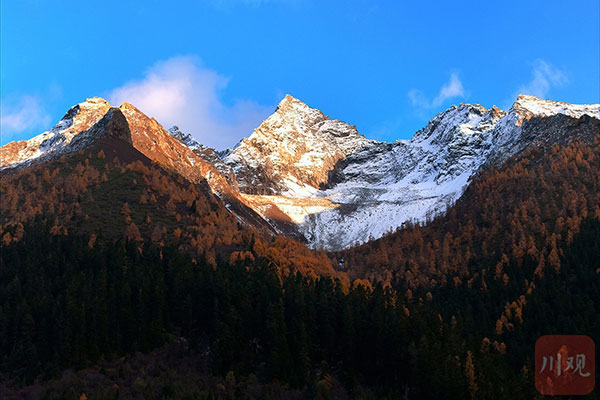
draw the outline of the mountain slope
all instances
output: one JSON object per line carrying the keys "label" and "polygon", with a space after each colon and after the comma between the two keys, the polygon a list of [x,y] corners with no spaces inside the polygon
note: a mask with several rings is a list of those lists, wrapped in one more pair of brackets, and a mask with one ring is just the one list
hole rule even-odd
{"label": "mountain slope", "polygon": [[[178,158],[190,154],[163,137],[167,133],[132,107],[110,107],[96,123],[72,137],[64,150],[22,167],[0,172],[0,370],[0,397],[5,397],[4,376],[35,384],[39,395],[44,378],[60,376],[65,368],[93,367],[82,381],[63,372],[59,389],[46,390],[44,398],[71,398],[124,395],[169,397],[177,381],[177,396],[206,394],[259,397],[256,385],[282,382],[294,397],[348,398],[365,397],[528,399],[535,397],[530,353],[540,333],[565,331],[599,336],[597,252],[600,234],[600,121],[592,111],[564,105],[563,111],[537,116],[521,109],[524,98],[508,113],[464,104],[439,115],[410,141],[391,143],[372,143],[339,159],[315,195],[346,186],[345,197],[366,194],[336,205],[351,216],[357,204],[373,207],[364,197],[387,200],[378,190],[404,195],[398,182],[414,191],[415,202],[422,202],[426,182],[434,202],[444,186],[453,187],[466,174],[472,177],[465,191],[445,213],[423,225],[407,226],[381,239],[328,256],[282,236],[272,237],[244,225],[202,178],[196,184],[180,175]],[[275,212],[271,202],[278,201],[290,220],[336,203],[324,197],[291,197],[289,192],[268,196],[250,195],[265,214]],[[163,357],[173,363],[194,355],[196,360],[176,371],[165,371],[163,359],[139,354],[169,341],[177,348]],[[119,357],[136,353],[134,366]]]}
{"label": "mountain slope", "polygon": [[168,129],[169,134],[188,147],[198,156],[211,165],[215,167],[231,186],[237,190],[238,186],[233,171],[230,166],[225,163],[217,152],[213,149],[203,145],[196,140],[192,135],[182,133],[176,125]]}
{"label": "mountain slope", "polygon": [[[427,224],[407,227],[373,242],[342,251],[338,254],[346,259],[346,268],[359,268],[358,276],[365,276],[365,269],[378,274],[387,269],[409,272],[407,266],[428,264],[427,270],[419,271],[419,275],[429,275],[427,280],[405,282],[411,288],[430,285],[432,280],[438,282],[451,280],[451,274],[466,274],[469,266],[477,269],[495,266],[503,254],[522,260],[526,255],[539,262],[540,257],[547,259],[553,246],[569,243],[582,220],[590,216],[600,216],[600,159],[600,120],[586,116],[576,119],[560,115],[556,115],[546,118],[533,118],[523,124],[524,132],[529,129],[528,125],[535,126],[538,134],[547,137],[557,133],[556,126],[560,126],[565,135],[572,138],[568,143],[540,143],[511,158],[497,168],[493,167],[480,172],[457,202],[444,214]],[[457,271],[452,268],[461,264],[465,270]]]}
{"label": "mountain slope", "polygon": [[72,107],[55,127],[27,141],[12,142],[0,148],[0,170],[9,173],[29,167],[34,164],[49,161],[81,150],[98,138],[98,127],[94,126],[111,110],[119,110],[124,117],[128,126],[127,141],[138,151],[152,161],[181,175],[193,183],[200,183],[206,179],[211,190],[225,201],[228,208],[234,212],[239,221],[247,225],[257,227],[267,232],[274,233],[275,228],[252,210],[238,193],[237,187],[234,180],[232,186],[211,163],[206,161],[187,146],[171,135],[154,119],[147,116],[134,106],[126,102],[116,109],[103,99],[95,97]]}
{"label": "mountain slope", "polygon": [[[179,176],[156,165],[120,138],[124,117],[115,108],[97,129],[104,156],[78,153],[7,176],[0,185],[23,186],[15,205],[24,210],[39,194],[37,187],[61,197],[70,185],[83,188],[79,180],[95,177],[90,167],[108,169],[107,180],[68,194],[70,201],[50,201],[37,205],[63,204],[63,208],[88,212],[94,200],[117,215],[110,218],[76,216],[70,221],[68,237],[49,221],[3,227],[0,257],[0,347],[2,376],[34,385],[17,394],[10,381],[0,381],[2,397],[21,396],[76,399],[82,396],[124,396],[169,397],[176,383],[177,395],[193,397],[211,392],[214,397],[283,393],[294,398],[313,398],[316,392],[324,398],[385,397],[435,398],[528,399],[536,397],[530,354],[538,337],[545,332],[575,332],[597,337],[599,332],[597,255],[600,236],[599,121],[584,116],[563,127],[570,135],[587,139],[565,145],[531,147],[499,170],[488,169],[444,216],[423,227],[412,227],[339,255],[340,264],[359,276],[382,282],[371,290],[359,284],[346,291],[328,279],[309,279],[293,274],[275,275],[272,265],[300,253],[301,247],[280,255],[287,246],[270,246],[265,253],[277,257],[252,259],[239,253],[228,262],[217,257],[217,269],[203,254],[192,260],[183,246],[190,240],[189,221],[200,218],[196,230],[216,221],[219,234],[237,225],[207,187],[189,199],[190,184]],[[152,224],[169,210],[167,197],[185,197],[174,204],[181,218],[169,217],[174,227],[185,227],[176,246],[140,244],[133,236],[127,243],[92,239],[84,234],[92,222],[111,225],[130,216],[142,230],[143,203],[134,201],[145,189],[157,196],[160,205],[150,204]],[[114,162],[110,147],[140,159],[133,163]],[[252,257],[266,242],[248,236],[236,245],[252,245]],[[129,210],[105,203],[102,193],[112,201],[128,200]],[[544,119],[551,134],[560,115]],[[172,343],[166,349],[149,352],[161,343]],[[211,235],[206,231],[197,231],[199,240]],[[45,180],[45,167],[55,175]],[[49,377],[61,377],[59,382],[46,382]],[[61,373],[65,368],[88,369]],[[176,238],[171,226],[166,237]]]}
{"label": "mountain slope", "polygon": [[[453,206],[444,214],[424,225],[407,226],[380,239],[337,253],[336,257],[352,277],[358,277],[393,287],[412,304],[440,310],[439,319],[452,325],[464,324],[469,332],[479,331],[480,338],[472,344],[484,359],[493,353],[506,354],[512,371],[531,370],[532,361],[526,354],[532,351],[539,336],[548,332],[576,332],[593,336],[599,333],[598,302],[594,294],[600,272],[597,249],[600,218],[600,120],[583,115],[578,118],[558,114],[546,117],[533,117],[523,123],[523,133],[533,129],[539,137],[547,138],[557,135],[572,139],[567,143],[541,142],[510,158],[498,168],[492,167],[480,172]],[[493,373],[480,381],[489,379],[499,368],[484,371]],[[584,234],[585,242],[577,244]],[[529,374],[524,380],[534,381]]]}
{"label": "mountain slope", "polygon": [[[95,133],[89,131],[112,107],[106,100],[95,97],[72,107],[55,127],[27,141],[12,142],[0,148],[1,161],[0,169],[15,168],[22,168],[34,162],[42,161],[78,150],[86,145],[89,141],[82,141],[80,136],[89,137]],[[134,147],[150,159],[176,171],[195,183],[205,178],[216,193],[232,190],[214,167],[197,156],[188,148],[175,139],[155,120],[147,116],[132,105],[125,102],[119,108],[129,124],[130,140]]]}
{"label": "mountain slope", "polygon": [[[323,253],[315,253],[294,240],[272,235],[271,227],[259,216],[240,202],[231,202],[222,194],[216,195],[206,179],[195,181],[186,177],[168,163],[180,155],[178,148],[167,143],[155,143],[153,139],[163,134],[180,146],[169,134],[159,129],[149,129],[156,123],[128,105],[118,108],[111,106],[102,118],[88,129],[74,136],[65,150],[47,155],[42,162],[35,162],[25,167],[3,170],[0,174],[0,239],[3,246],[20,241],[27,226],[33,221],[40,221],[49,226],[52,235],[88,235],[92,247],[97,239],[113,241],[124,237],[137,243],[151,242],[160,247],[172,245],[193,257],[202,257],[214,266],[219,258],[233,262],[249,260],[263,260],[283,275],[298,272],[311,276],[336,276],[349,285],[343,273],[335,271],[329,258]],[[173,153],[160,150],[165,147]]]}
{"label": "mountain slope", "polygon": [[[314,248],[341,249],[379,237],[407,222],[424,221],[442,213],[461,196],[472,176],[482,168],[497,165],[531,145],[544,142],[565,143],[571,137],[561,130],[562,126],[579,117],[600,118],[600,105],[574,105],[521,95],[507,113],[494,106],[489,110],[480,105],[460,104],[439,114],[410,140],[387,143],[366,140],[347,124],[326,119],[322,113],[289,96],[283,100],[276,111],[248,139],[244,139],[225,159],[233,170],[248,203],[266,219],[284,221],[295,226]],[[543,126],[548,117],[562,115],[562,119],[552,119],[552,129]],[[338,128],[327,131],[333,125]]]}
{"label": "mountain slope", "polygon": [[[568,143],[574,136],[570,127],[573,121],[583,124],[600,118],[600,105],[576,105],[521,95],[507,113],[497,108],[486,109],[480,105],[461,104],[436,115],[425,128],[417,132],[412,139],[386,143],[369,140],[360,135],[354,126],[328,117],[287,94],[272,115],[247,138],[242,140],[234,149],[219,153],[173,127],[168,132],[158,122],[126,102],[119,107],[128,122],[132,146],[150,159],[196,183],[205,179],[214,193],[221,197],[242,223],[307,241],[311,247],[336,250],[381,237],[408,222],[422,222],[441,214],[460,197],[474,175],[492,166],[497,166],[532,145]],[[26,142],[10,143],[0,149],[2,157],[1,169],[17,169],[78,150],[95,134],[89,130],[112,107],[105,100],[93,98],[72,108],[54,128]]]}

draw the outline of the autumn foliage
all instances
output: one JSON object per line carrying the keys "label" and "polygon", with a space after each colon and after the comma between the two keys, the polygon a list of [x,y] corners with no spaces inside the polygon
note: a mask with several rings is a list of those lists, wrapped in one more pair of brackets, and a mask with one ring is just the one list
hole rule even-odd
{"label": "autumn foliage", "polygon": [[141,157],[124,162],[101,149],[93,154],[80,153],[51,163],[37,165],[2,177],[0,184],[0,195],[3,200],[0,205],[0,238],[5,245],[18,240],[22,235],[23,224],[40,215],[53,221],[51,232],[55,235],[67,235],[71,230],[112,240],[121,237],[140,242],[148,240],[162,246],[168,243],[177,245],[180,250],[196,256],[203,255],[214,266],[218,257],[228,259],[242,253],[240,261],[266,258],[285,275],[298,271],[314,277],[323,275],[340,278],[348,288],[349,282],[345,274],[334,270],[330,259],[323,253],[314,253],[301,243],[280,236],[276,237],[240,224],[235,216],[217,196],[213,195],[205,181],[194,185],[179,175]]}
{"label": "autumn foliage", "polygon": [[410,289],[434,287],[451,281],[458,285],[464,282],[485,289],[486,280],[510,281],[511,276],[506,274],[504,267],[512,262],[521,265],[526,257],[536,262],[535,276],[528,277],[531,282],[547,273],[554,273],[560,269],[561,249],[572,241],[583,220],[589,216],[600,218],[600,144],[597,137],[591,144],[575,142],[567,146],[531,147],[519,159],[510,160],[502,170],[492,168],[476,178],[462,197],[445,215],[426,224],[406,226],[379,240],[341,252],[338,256],[344,258],[352,276],[366,276],[374,281],[381,280],[396,284],[401,281]]}

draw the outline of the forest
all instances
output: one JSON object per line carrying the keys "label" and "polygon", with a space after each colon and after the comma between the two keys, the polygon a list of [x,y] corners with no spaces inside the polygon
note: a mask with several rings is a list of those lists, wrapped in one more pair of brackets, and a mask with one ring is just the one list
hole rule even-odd
{"label": "forest", "polygon": [[175,172],[164,168],[139,153],[133,156],[123,149],[112,146],[74,154],[49,163],[41,164],[4,176],[0,180],[0,238],[5,245],[21,237],[24,224],[38,215],[53,222],[51,234],[84,233],[90,235],[92,242],[99,234],[108,239],[126,237],[139,243],[150,241],[160,247],[170,243],[194,257],[203,256],[215,267],[217,254],[228,259],[268,257],[283,275],[296,270],[311,276],[328,276],[342,280],[346,287],[350,284],[346,275],[334,269],[332,261],[325,252],[311,251],[302,243],[280,235],[274,236],[241,224],[220,199],[212,193],[207,183],[193,184]]}
{"label": "forest", "polygon": [[[25,228],[22,239],[3,248],[0,259],[0,365],[4,376],[20,386],[55,378],[45,389],[46,398],[77,398],[86,391],[89,398],[222,398],[269,398],[275,381],[278,394],[288,399],[300,395],[318,398],[508,398],[536,398],[531,375],[533,342],[544,332],[562,330],[599,337],[600,321],[598,312],[599,274],[596,255],[600,252],[600,220],[586,219],[561,259],[562,269],[549,275],[539,284],[520,317],[524,321],[504,336],[505,343],[485,336],[485,324],[479,324],[482,312],[493,305],[495,293],[482,292],[479,288],[464,288],[460,297],[441,289],[434,295],[445,302],[414,303],[379,283],[372,290],[360,285],[348,290],[330,278],[307,278],[298,273],[282,278],[265,258],[251,262],[218,260],[216,269],[203,259],[193,259],[170,245],[162,248],[125,239],[98,242],[91,247],[88,236],[50,235],[51,224],[37,219]],[[81,369],[139,352],[146,353],[166,345],[173,346],[161,357],[168,358],[174,349],[195,361],[189,372],[203,378],[171,384],[160,372],[148,373],[143,384],[114,390],[114,383],[98,390],[92,378],[75,380],[75,385],[60,388],[60,371],[69,368]],[[460,306],[465,312],[447,319],[442,315]],[[120,369],[114,376],[124,379],[127,374],[137,372]],[[148,363],[161,370],[160,356]],[[521,268],[532,272],[534,265],[525,263]]]}
{"label": "forest", "polygon": [[1,180],[0,261],[0,398],[20,398],[26,393],[46,399],[182,398],[397,399],[524,399],[541,398],[533,384],[533,349],[537,338],[552,331],[600,338],[600,157],[598,136],[591,141],[531,148],[499,169],[491,168],[477,176],[460,200],[443,216],[423,224],[406,225],[382,239],[338,253],[314,252],[295,240],[258,231],[240,224],[205,184],[194,184],[142,157],[124,159],[106,149],[83,152],[8,175]]}

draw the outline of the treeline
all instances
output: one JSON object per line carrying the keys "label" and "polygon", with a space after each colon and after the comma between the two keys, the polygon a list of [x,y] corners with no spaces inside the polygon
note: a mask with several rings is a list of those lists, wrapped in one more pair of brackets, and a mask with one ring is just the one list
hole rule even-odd
{"label": "treeline", "polygon": [[[547,276],[552,280],[561,273],[565,251],[569,247],[580,230],[584,219],[600,219],[600,140],[597,134],[590,142],[574,141],[564,146],[545,146],[531,147],[522,154],[508,161],[501,170],[491,169],[484,172],[471,183],[464,194],[446,214],[426,224],[405,227],[383,238],[337,254],[337,258],[344,257],[350,277],[364,277],[374,282],[380,282],[402,292],[413,302],[446,303],[444,317],[450,318],[462,314],[467,310],[478,318],[475,324],[486,328],[485,336],[503,342],[503,335],[512,332],[525,321],[529,299]],[[481,292],[477,297],[489,299],[482,308],[462,301],[451,307],[458,299],[467,299],[462,294],[466,288]]]}
{"label": "treeline", "polygon": [[[485,171],[447,214],[424,226],[409,226],[379,240],[335,255],[343,260],[352,278],[367,279],[350,284],[347,274],[333,270],[330,258],[288,238],[265,236],[240,225],[226,207],[202,185],[194,185],[156,165],[138,160],[124,164],[101,153],[76,156],[3,178],[0,184],[0,251],[0,372],[17,386],[58,376],[64,369],[88,367],[169,344],[184,348],[187,356],[201,360],[194,371],[197,375],[286,387],[286,393],[312,398],[424,398],[531,399],[537,396],[533,383],[533,351],[536,338],[546,333],[585,334],[600,340],[600,140],[577,142],[564,146],[531,148],[502,169]],[[189,378],[177,395],[166,389],[155,398],[195,397]],[[237,387],[235,394],[209,391],[214,398],[239,397],[260,398]]]}
{"label": "treeline", "polygon": [[558,271],[560,267],[559,257],[564,246],[570,244],[582,221],[588,217],[600,217],[600,138],[597,134],[591,143],[575,141],[565,146],[549,146],[530,147],[521,155],[508,161],[501,170],[492,168],[485,171],[471,183],[461,198],[442,216],[424,225],[406,226],[383,238],[338,253],[337,257],[343,257],[352,277],[365,277],[372,281],[379,281],[412,291],[451,283],[458,285],[464,281],[481,287],[490,280],[508,282],[514,278],[507,274],[504,267],[511,259],[520,264],[527,256],[536,262],[535,274],[527,278],[540,278],[549,271]]}

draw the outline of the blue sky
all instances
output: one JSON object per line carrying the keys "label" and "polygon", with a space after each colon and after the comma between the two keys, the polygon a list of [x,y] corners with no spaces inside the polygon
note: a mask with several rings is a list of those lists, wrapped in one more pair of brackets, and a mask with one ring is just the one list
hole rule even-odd
{"label": "blue sky", "polygon": [[508,108],[519,92],[575,103],[600,103],[599,11],[598,0],[565,1],[441,2],[289,0],[122,1],[82,2],[25,0],[1,2],[1,71],[2,143],[29,138],[56,124],[69,107],[91,96],[102,96],[117,104],[126,99],[167,126],[176,123],[204,143],[221,148],[233,145],[269,115],[286,92],[331,116],[355,124],[366,137],[390,141],[409,138],[437,113],[460,101]]}

